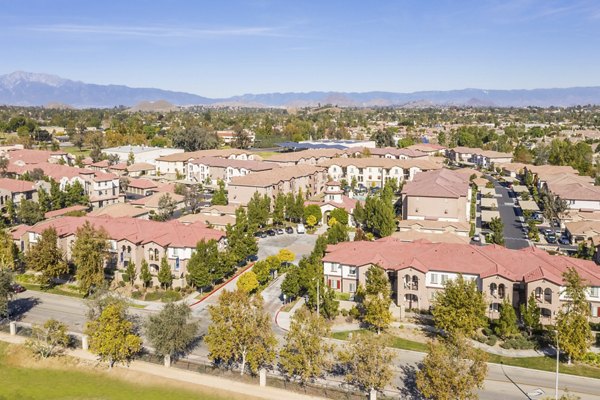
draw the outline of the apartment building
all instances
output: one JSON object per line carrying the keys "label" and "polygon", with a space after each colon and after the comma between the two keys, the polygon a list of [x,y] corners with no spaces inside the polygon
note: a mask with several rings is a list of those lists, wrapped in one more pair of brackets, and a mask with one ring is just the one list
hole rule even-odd
{"label": "apartment building", "polygon": [[69,154],[63,151],[51,151],[27,149],[10,148],[0,153],[8,159],[10,164],[20,166],[35,164],[56,163],[69,163],[70,161]]}
{"label": "apartment building", "polygon": [[278,193],[288,194],[289,193],[298,193],[301,189],[305,196],[309,197],[323,192],[327,178],[326,168],[321,166],[305,165],[298,165],[294,167],[283,167],[232,178],[228,186],[228,199],[230,204],[246,205],[256,192],[262,195],[266,195],[274,199]]}
{"label": "apartment building", "polygon": [[324,197],[322,201],[306,201],[304,205],[317,205],[320,207],[322,215],[322,223],[327,224],[329,220],[330,212],[336,209],[343,209],[349,214],[348,223],[349,226],[355,226],[353,215],[354,210],[358,201],[358,200],[345,195],[341,187],[341,183],[336,181],[328,181],[325,186]]}
{"label": "apartment building", "polygon": [[357,157],[366,157],[381,158],[405,160],[410,159],[426,159],[429,157],[427,153],[418,150],[407,148],[384,147],[382,148],[353,148],[347,149],[345,153],[350,156]]}
{"label": "apartment building", "polygon": [[[237,139],[238,133],[233,130],[221,130],[216,132],[217,135],[220,141],[225,144],[229,144],[233,143]],[[247,136],[251,144],[253,144],[255,140],[255,132],[245,129],[244,128],[244,132]]]}
{"label": "apartment building", "polygon": [[442,163],[429,159],[413,159],[409,160],[405,159],[379,158],[366,157],[356,158],[348,157],[346,158],[335,158],[324,162],[320,165],[327,167],[328,176],[333,180],[338,181],[345,180],[349,183],[356,179],[358,185],[368,188],[377,186],[382,187],[388,179],[395,179],[399,182],[409,180],[413,180],[416,174],[423,171],[442,169]]}
{"label": "apartment building", "polygon": [[447,169],[439,169],[418,174],[413,181],[407,182],[402,189],[402,219],[407,220],[426,220],[460,222],[470,222],[470,204],[472,192],[468,178],[463,174]]}
{"label": "apartment building", "polygon": [[37,201],[38,196],[37,192],[37,188],[32,182],[15,179],[0,178],[0,209],[4,209],[8,201],[11,200],[14,204],[18,205],[21,200],[32,200]]}
{"label": "apartment building", "polygon": [[51,163],[39,163],[37,164],[28,164],[24,166],[14,166],[13,172],[17,177],[21,176],[27,172],[31,172],[35,169],[39,169],[43,170],[44,175],[54,179],[59,185],[61,190],[64,190],[67,184],[71,185],[78,181],[83,187],[85,192],[88,196],[92,207],[97,208],[116,203],[120,201],[120,195],[119,178],[116,174],[102,172],[84,168],[71,167],[66,165]]}
{"label": "apartment building", "polygon": [[334,158],[347,156],[344,150],[338,149],[309,149],[299,151],[287,152],[276,154],[264,160],[266,162],[279,164],[281,166],[306,165],[318,165]]}
{"label": "apartment building", "polygon": [[180,174],[187,177],[187,168],[188,162],[194,159],[205,157],[217,157],[229,159],[246,160],[254,160],[255,156],[252,152],[236,149],[215,149],[213,150],[201,150],[193,152],[188,152],[173,154],[167,156],[163,156],[156,159],[156,172],[160,175],[175,175]]}
{"label": "apartment building", "polygon": [[442,156],[446,154],[447,148],[443,146],[437,144],[427,143],[419,143],[406,147],[407,149],[420,152],[425,153],[429,156]]}
{"label": "apartment building", "polygon": [[214,184],[221,180],[228,184],[233,177],[244,176],[253,172],[267,171],[275,168],[279,168],[279,165],[275,163],[269,163],[262,161],[248,160],[228,159],[217,157],[202,157],[188,161],[187,176],[188,181],[203,183],[209,181]]}
{"label": "apartment building", "polygon": [[446,151],[446,154],[449,159],[457,163],[473,164],[482,167],[487,168],[499,164],[511,163],[513,159],[513,155],[509,153],[500,152],[475,148],[465,147],[459,146]]}
{"label": "apartment building", "polygon": [[354,293],[359,284],[365,285],[367,270],[374,266],[385,270],[391,283],[393,300],[399,306],[409,309],[429,309],[436,294],[442,290],[446,281],[455,278],[460,274],[466,279],[475,281],[479,290],[484,293],[488,306],[489,318],[498,318],[501,302],[507,297],[515,307],[526,302],[532,292],[541,310],[543,323],[551,323],[565,302],[562,273],[573,267],[589,285],[587,298],[590,304],[591,321],[600,322],[600,273],[595,262],[563,256],[552,255],[534,247],[518,250],[510,250],[497,245],[485,246],[450,243],[433,243],[426,241],[403,242],[392,238],[385,238],[375,241],[346,242],[328,247],[323,262],[325,284],[337,291],[345,293]]}
{"label": "apartment building", "polygon": [[162,258],[166,257],[175,278],[174,286],[185,286],[186,265],[199,240],[218,240],[222,249],[225,245],[224,240],[226,233],[208,228],[203,224],[199,223],[185,225],[175,221],[161,222],[132,218],[90,217],[65,217],[43,221],[31,227],[25,227],[21,233],[21,242],[26,252],[31,245],[36,243],[44,230],[52,227],[56,229],[58,236],[58,245],[69,261],[72,255],[71,249],[76,239],[76,230],[88,222],[98,229],[104,229],[109,236],[109,256],[106,263],[119,269],[125,269],[129,263],[135,263],[138,277],[143,259],[148,262],[154,283],[158,284],[157,276]]}

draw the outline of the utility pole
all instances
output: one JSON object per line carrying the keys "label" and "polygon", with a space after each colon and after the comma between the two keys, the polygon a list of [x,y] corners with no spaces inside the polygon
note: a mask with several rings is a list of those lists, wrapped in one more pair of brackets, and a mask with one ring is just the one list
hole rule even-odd
{"label": "utility pole", "polygon": [[320,316],[320,297],[319,284],[319,280],[320,280],[317,276],[317,315]]}

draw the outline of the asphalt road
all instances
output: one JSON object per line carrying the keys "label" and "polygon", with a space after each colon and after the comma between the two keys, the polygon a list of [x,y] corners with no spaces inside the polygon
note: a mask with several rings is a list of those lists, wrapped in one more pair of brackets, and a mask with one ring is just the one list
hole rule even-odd
{"label": "asphalt road", "polygon": [[[484,388],[480,393],[480,398],[487,400],[537,399],[554,393],[554,373],[490,364]],[[33,323],[42,323],[52,317],[67,323],[72,331],[81,332],[85,323],[87,307],[82,299],[31,291],[18,294],[11,306],[18,321]],[[316,239],[315,235],[282,235],[259,240],[259,259],[276,253],[282,248],[287,248],[296,253],[297,259],[311,251]],[[394,384],[409,398],[413,397],[406,388],[414,387],[411,378],[417,365],[425,354],[411,351],[397,350],[397,357],[394,363],[397,376]],[[596,380],[568,375],[560,375],[560,390],[568,388],[570,392],[579,395],[581,399],[600,400],[600,380]],[[274,321],[275,314],[282,304],[280,286],[284,277],[280,275],[263,293],[266,311],[273,317],[272,326],[280,342],[285,332],[277,327]],[[215,302],[218,296],[216,295],[193,308],[194,319],[198,321],[201,327],[201,334],[206,332],[209,321],[207,305]],[[188,358],[206,360],[208,351],[201,341]],[[143,318],[148,316],[152,311],[130,307],[130,312]],[[527,393],[531,393],[540,388],[546,395],[540,396],[528,396]],[[227,287],[235,285],[233,280]]]}
{"label": "asphalt road", "polygon": [[523,223],[520,218],[522,215],[521,209],[515,206],[515,195],[513,191],[501,185],[497,181],[490,177],[495,187],[496,193],[501,196],[497,197],[498,207],[498,211],[504,224],[504,231],[505,247],[512,249],[519,249],[529,247],[530,243],[527,239],[525,234],[523,231]]}

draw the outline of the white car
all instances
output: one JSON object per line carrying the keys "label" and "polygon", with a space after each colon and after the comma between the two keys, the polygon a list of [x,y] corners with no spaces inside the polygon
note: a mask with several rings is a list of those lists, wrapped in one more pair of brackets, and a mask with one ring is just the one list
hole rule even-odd
{"label": "white car", "polygon": [[304,224],[301,224],[301,223],[297,225],[297,229],[296,230],[298,234],[304,234],[306,232]]}

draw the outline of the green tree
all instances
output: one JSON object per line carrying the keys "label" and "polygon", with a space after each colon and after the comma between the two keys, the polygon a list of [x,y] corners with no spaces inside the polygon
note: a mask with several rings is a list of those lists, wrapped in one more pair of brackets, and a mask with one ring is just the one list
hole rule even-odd
{"label": "green tree", "polygon": [[487,372],[486,355],[481,351],[470,346],[464,338],[453,337],[443,340],[430,342],[428,353],[420,367],[416,377],[416,387],[425,398],[433,400],[478,399],[476,389],[482,389]]}
{"label": "green tree", "polygon": [[141,263],[140,272],[140,280],[141,280],[144,287],[148,287],[148,286],[152,281],[152,275],[151,275],[147,261],[144,258]]}
{"label": "green tree", "polygon": [[315,222],[311,225],[314,226],[320,222],[322,218],[322,213],[321,209],[318,205],[314,204],[313,204],[306,206],[303,211],[304,215],[303,216],[306,223],[310,225],[309,223],[309,219],[311,216],[314,218],[311,220]]}
{"label": "green tree", "polygon": [[133,152],[131,150],[128,155],[127,165],[129,166],[135,163],[135,156]]}
{"label": "green tree", "polygon": [[0,316],[8,315],[9,309],[9,303],[12,298],[14,293],[12,287],[13,280],[12,273],[8,270],[0,269]]}
{"label": "green tree", "polygon": [[589,348],[592,340],[591,328],[588,322],[590,311],[589,303],[586,298],[586,294],[587,286],[580,276],[574,268],[570,268],[563,274],[563,278],[565,287],[563,295],[566,301],[558,313],[556,324],[560,349],[567,355],[569,364],[574,360],[580,360],[585,354]]}
{"label": "green tree", "polygon": [[361,201],[358,201],[356,204],[352,214],[355,222],[358,226],[364,226],[366,223],[366,211]]}
{"label": "green tree", "polygon": [[76,278],[79,284],[80,290],[87,294],[94,288],[101,286],[104,282],[105,277],[104,272],[104,264],[108,249],[108,234],[103,228],[97,229],[87,221],[84,225],[78,228],[76,232],[76,239],[72,248],[72,260],[76,267]]}
{"label": "green tree", "polygon": [[29,268],[37,272],[41,272],[40,281],[43,286],[51,286],[53,278],[56,278],[68,272],[68,266],[64,259],[64,255],[58,247],[58,236],[55,228],[51,227],[43,231],[37,243],[31,246],[25,257],[26,263]]}
{"label": "green tree", "polygon": [[284,248],[285,249],[280,249],[277,256],[280,262],[286,264],[292,263],[294,261],[296,256],[293,252],[289,250]]}
{"label": "green tree", "polygon": [[490,221],[489,226],[492,232],[489,234],[487,239],[489,243],[497,244],[500,245],[504,245],[504,237],[503,232],[504,228],[504,224],[499,217],[495,217]]}
{"label": "green tree", "polygon": [[52,210],[52,206],[51,199],[47,191],[42,188],[38,188],[38,202],[41,212],[45,213]]}
{"label": "green tree", "polygon": [[173,130],[171,140],[174,147],[178,148],[182,148],[186,151],[190,152],[199,150],[214,149],[218,147],[219,141],[216,131],[210,130],[201,126],[196,125],[187,127],[183,126]]}
{"label": "green tree", "polygon": [[396,230],[395,213],[391,200],[388,201],[380,196],[369,196],[365,202],[364,217],[364,221],[367,229],[372,233],[380,237],[385,237],[391,235]]}
{"label": "green tree", "polygon": [[[336,244],[342,242],[349,241],[348,228],[347,226],[340,223],[336,221],[330,227],[327,231],[327,242],[330,244]],[[334,220],[329,220],[332,221]]]}
{"label": "green tree", "polygon": [[305,219],[306,225],[310,228],[314,228],[318,222],[315,216],[314,215],[310,215]]}
{"label": "green tree", "polygon": [[523,304],[520,305],[520,309],[521,319],[524,326],[530,336],[531,336],[533,330],[539,329],[541,326],[540,319],[541,315],[541,311],[537,304],[534,293],[532,291],[528,299],[527,305]]}
{"label": "green tree", "polygon": [[225,189],[225,182],[219,179],[217,183],[218,183],[218,189],[214,191],[213,196],[211,200],[211,205],[227,205],[228,203],[227,193]]}
{"label": "green tree", "polygon": [[231,292],[225,290],[220,296],[216,305],[209,306],[209,311],[212,323],[208,326],[208,332],[204,338],[209,350],[209,357],[215,364],[232,367],[238,365],[242,376],[246,370],[247,365],[254,374],[260,368],[273,362],[275,354],[276,339],[271,329],[270,317],[264,312],[262,297],[258,295],[249,297],[247,293],[238,290]]}
{"label": "green tree", "polygon": [[126,271],[126,272],[129,277],[130,282],[131,286],[133,286],[137,277],[137,269],[135,264],[132,260],[127,264]]}
{"label": "green tree", "polygon": [[434,299],[432,312],[436,327],[445,331],[450,334],[471,335],[486,322],[485,315],[487,307],[483,295],[478,289],[475,280],[465,280],[463,276],[459,274],[456,279],[448,279],[444,285],[444,290],[437,293]]}
{"label": "green tree", "polygon": [[47,358],[61,353],[64,348],[68,347],[70,340],[70,338],[67,332],[67,327],[65,324],[54,319],[49,319],[42,325],[35,324],[32,326],[31,337],[26,342],[26,346],[31,349],[33,353],[43,358]]}
{"label": "green tree", "polygon": [[300,308],[293,316],[291,321],[290,328],[285,337],[285,344],[279,354],[280,362],[280,366],[286,376],[293,379],[297,379],[303,383],[310,381],[321,376],[328,366],[328,357],[333,348],[321,338],[329,336],[329,327],[327,323],[321,316],[311,312],[305,308]]}
{"label": "green tree", "polygon": [[345,371],[345,379],[349,384],[353,384],[367,392],[383,390],[391,381],[393,376],[391,365],[394,357],[392,351],[386,348],[385,344],[381,337],[375,336],[368,334],[357,334],[347,346],[338,355],[342,370]]}
{"label": "green tree", "polygon": [[166,304],[158,314],[150,315],[145,324],[145,330],[146,336],[157,354],[164,357],[165,366],[170,367],[172,358],[183,353],[188,349],[195,339],[198,329],[198,324],[189,321],[192,312],[186,303],[176,304],[171,302]]}
{"label": "green tree", "polygon": [[21,223],[29,225],[33,225],[43,220],[44,219],[44,215],[41,210],[39,204],[31,200],[22,199],[19,205],[17,214],[18,218]]}
{"label": "green tree", "polygon": [[165,193],[159,198],[158,207],[158,212],[155,219],[159,221],[166,221],[172,217],[176,209],[177,203],[169,193]]}
{"label": "green tree", "polygon": [[4,177],[6,176],[6,172],[9,165],[9,161],[4,155],[0,156],[0,177]]}
{"label": "green tree", "polygon": [[253,293],[259,286],[259,282],[256,275],[253,271],[248,271],[240,276],[237,281],[236,284],[237,289],[246,293]]}
{"label": "green tree", "polygon": [[189,283],[201,291],[208,286],[216,279],[220,279],[220,262],[218,244],[215,240],[210,240],[206,242],[202,239],[197,245],[188,262],[187,268],[189,274],[187,278]]}
{"label": "green tree", "polygon": [[255,192],[250,200],[247,205],[247,217],[250,225],[259,227],[266,226],[268,222],[270,214],[270,198],[266,195],[261,196],[259,192]]}
{"label": "green tree", "polygon": [[330,218],[335,218],[336,221],[345,226],[349,225],[348,224],[349,218],[348,214],[346,210],[342,208],[336,208],[330,212]]}
{"label": "green tree", "polygon": [[107,306],[96,319],[87,322],[85,329],[85,333],[89,336],[89,348],[91,352],[99,356],[102,361],[107,361],[110,369],[116,363],[122,362],[126,363],[136,354],[142,349],[142,339],[136,334],[134,325],[128,318],[125,306],[121,303],[114,303]]}
{"label": "green tree", "polygon": [[279,192],[275,198],[274,205],[272,213],[272,220],[274,225],[281,225],[285,218],[285,212],[286,196]]}
{"label": "green tree", "polygon": [[258,245],[254,233],[253,228],[249,223],[246,212],[243,207],[239,207],[236,211],[236,221],[235,225],[228,225],[226,229],[228,242],[228,246],[236,263],[240,263],[247,259],[248,256],[257,254],[258,250]]}
{"label": "green tree", "polygon": [[506,296],[503,301],[501,306],[499,319],[496,322],[495,331],[498,336],[504,339],[509,338],[518,334],[519,330],[517,324],[517,317],[513,306],[508,296]]}
{"label": "green tree", "polygon": [[4,270],[7,269],[11,270],[15,270],[18,265],[18,250],[11,236],[4,229],[0,229],[0,270]]}
{"label": "green tree", "polygon": [[158,280],[161,286],[166,289],[172,287],[173,278],[171,268],[168,263],[166,257],[162,257],[158,274]]}
{"label": "green tree", "polygon": [[9,224],[12,224],[16,222],[17,216],[17,209],[14,203],[10,197],[6,202],[6,211],[5,209],[6,214]]}
{"label": "green tree", "polygon": [[392,320],[392,314],[389,309],[391,304],[391,286],[384,270],[376,266],[371,266],[366,274],[366,295],[363,301],[364,313],[363,320],[380,334],[382,330],[388,327]]}

